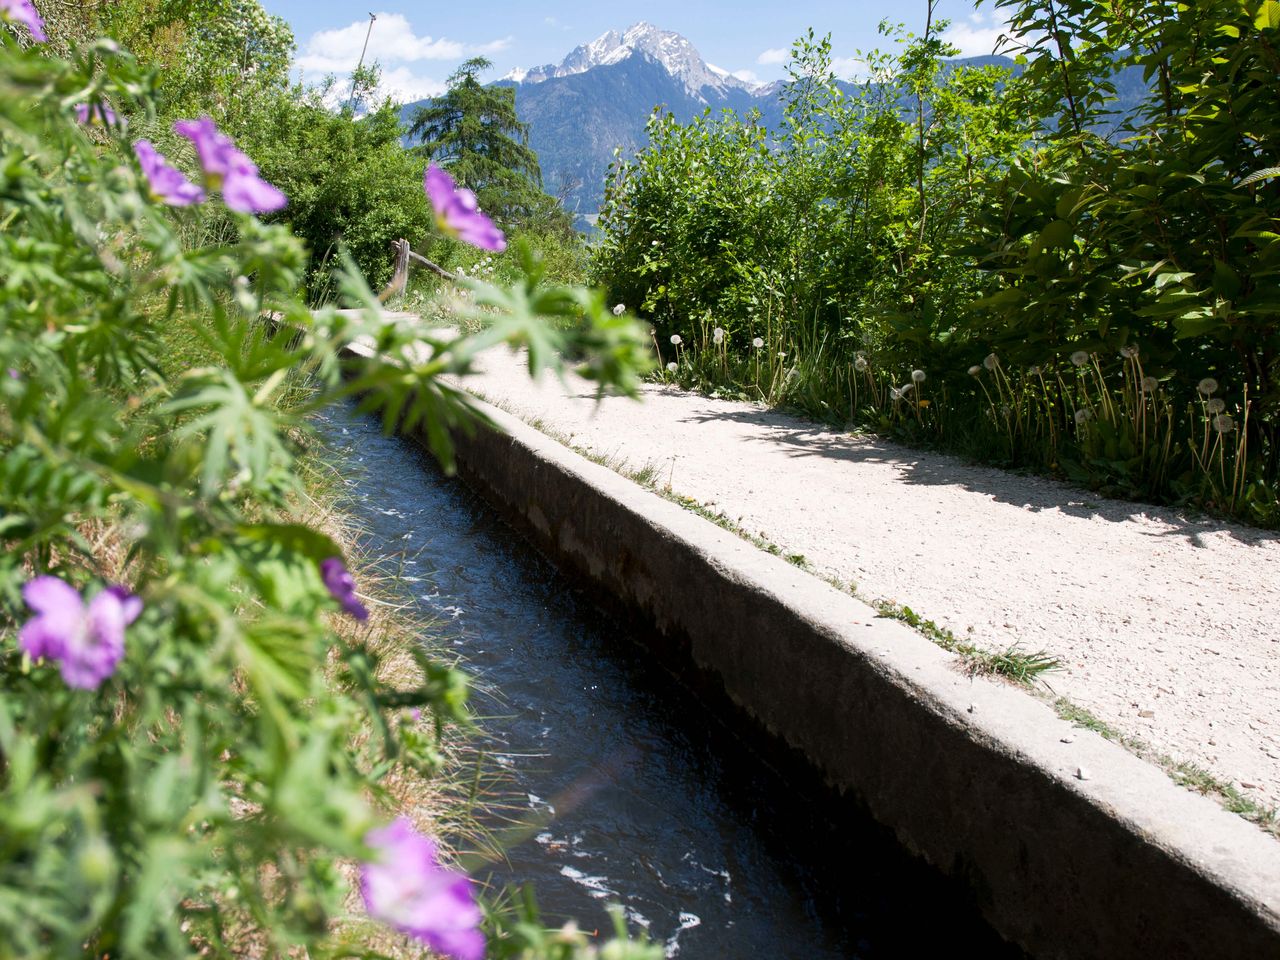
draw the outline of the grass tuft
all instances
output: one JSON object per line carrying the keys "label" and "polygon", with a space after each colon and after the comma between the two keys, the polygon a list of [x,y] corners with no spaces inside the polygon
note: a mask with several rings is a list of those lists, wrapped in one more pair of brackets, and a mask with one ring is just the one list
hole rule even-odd
{"label": "grass tuft", "polygon": [[1266,832],[1280,838],[1280,810],[1257,802],[1243,794],[1231,783],[1223,780],[1203,767],[1192,762],[1177,760],[1154,749],[1143,740],[1120,732],[1085,709],[1059,697],[1053,704],[1058,716],[1081,728],[1092,730],[1106,739],[1120,744],[1139,757],[1162,768],[1173,781],[1183,787],[1214,799],[1227,810],[1253,822]]}
{"label": "grass tuft", "polygon": [[950,630],[922,617],[909,607],[880,599],[872,603],[880,617],[897,620],[910,626],[942,648],[955,654],[961,658],[971,675],[997,675],[1029,688],[1046,672],[1060,668],[1059,661],[1044,651],[1027,652],[1015,645],[1000,652],[989,651],[955,636]]}

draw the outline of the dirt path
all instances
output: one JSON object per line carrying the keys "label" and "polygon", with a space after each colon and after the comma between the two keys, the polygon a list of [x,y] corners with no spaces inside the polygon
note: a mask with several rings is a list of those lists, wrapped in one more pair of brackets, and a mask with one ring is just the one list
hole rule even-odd
{"label": "dirt path", "polygon": [[1204,519],[1189,519],[1177,511],[1107,499],[1048,480],[1019,476],[824,428],[747,403],[714,400],[656,385],[645,387],[642,403],[610,398],[597,407],[589,383],[530,382],[518,356],[493,351],[468,387],[523,419],[572,438],[573,444],[635,468],[653,465],[660,485],[719,510],[748,530],[804,557],[815,570],[854,582],[863,598],[898,602],[985,647],[1046,650],[1063,663],[1047,680],[1053,691],[1174,759],[1203,766],[1261,805],[1280,806],[1280,535]]}

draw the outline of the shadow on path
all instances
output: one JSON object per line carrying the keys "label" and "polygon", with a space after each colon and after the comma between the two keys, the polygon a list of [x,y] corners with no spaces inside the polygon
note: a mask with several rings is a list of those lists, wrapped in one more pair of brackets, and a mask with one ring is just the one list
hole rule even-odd
{"label": "shadow on path", "polygon": [[844,433],[776,411],[736,409],[727,405],[722,409],[683,416],[681,422],[706,423],[730,421],[767,430],[751,442],[781,447],[792,458],[812,457],[895,468],[897,478],[908,484],[931,486],[956,486],[975,495],[1034,512],[1056,511],[1068,516],[1122,523],[1141,518],[1168,527],[1163,531],[1143,528],[1145,537],[1184,537],[1192,546],[1203,547],[1203,536],[1220,532],[1243,544],[1254,546],[1280,541],[1280,532],[1257,529],[1209,517],[1190,515],[1175,508],[1114,499],[1052,478],[1025,475],[969,463],[948,454],[916,450],[872,436]]}

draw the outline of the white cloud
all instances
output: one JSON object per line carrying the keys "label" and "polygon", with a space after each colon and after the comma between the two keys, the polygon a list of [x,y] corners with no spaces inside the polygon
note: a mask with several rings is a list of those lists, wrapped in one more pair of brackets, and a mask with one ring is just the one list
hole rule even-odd
{"label": "white cloud", "polygon": [[383,72],[379,89],[379,96],[388,96],[398,102],[406,103],[440,95],[446,90],[446,84],[440,80],[415,74],[409,68],[401,66]]}
{"label": "white cloud", "polygon": [[379,13],[370,31],[369,20],[356,21],[345,27],[317,32],[310,37],[296,63],[303,70],[321,72],[344,72],[355,68],[368,35],[366,61],[395,62],[414,62],[426,59],[459,59],[463,53],[463,45],[455,41],[417,36],[408,20],[401,14]]}
{"label": "white cloud", "polygon": [[990,55],[995,52],[1001,36],[1008,31],[1008,23],[993,11],[974,13],[966,20],[953,23],[942,35],[943,40],[959,48],[961,57]]}
{"label": "white cloud", "polygon": [[786,63],[790,58],[790,51],[786,48],[771,48],[761,52],[757,58],[756,62],[761,65],[780,65]]}
{"label": "white cloud", "polygon": [[368,47],[364,61],[393,65],[419,62],[426,60],[461,60],[465,55],[497,53],[507,48],[513,40],[508,37],[476,45],[468,45],[454,40],[417,35],[410,21],[401,13],[378,13],[371,32],[368,20],[355,21],[345,27],[317,32],[308,39],[296,62],[297,67],[311,74],[347,73],[356,66],[368,35]]}
{"label": "white cloud", "polygon": [[744,82],[755,85],[762,83],[759,77],[752,71],[744,69],[732,72],[732,76]]}
{"label": "white cloud", "polygon": [[839,79],[847,81],[860,81],[865,80],[869,77],[870,73],[866,60],[856,57],[833,57],[831,63],[831,69]]}
{"label": "white cloud", "polygon": [[509,36],[483,44],[467,46],[467,52],[470,54],[482,54],[487,55],[502,52],[509,48],[514,38]]}

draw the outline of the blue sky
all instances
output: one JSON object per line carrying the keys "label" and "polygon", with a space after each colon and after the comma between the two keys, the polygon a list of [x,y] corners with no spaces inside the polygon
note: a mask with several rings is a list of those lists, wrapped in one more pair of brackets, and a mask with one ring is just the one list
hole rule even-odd
{"label": "blue sky", "polygon": [[[688,0],[617,0],[607,3],[574,0],[549,4],[511,3],[498,0],[465,3],[388,0],[261,0],[266,9],[290,22],[298,42],[297,66],[306,80],[320,81],[327,72],[346,77],[358,60],[372,11],[376,16],[367,59],[381,62],[385,91],[399,98],[415,99],[441,92],[444,80],[463,59],[481,53],[495,62],[494,79],[511,69],[560,62],[571,49],[612,29],[622,30],[641,19],[686,36],[710,64],[764,82],[782,77],[786,51],[793,39],[812,25],[819,34],[831,32],[838,69],[851,76],[856,70],[855,52],[877,45],[876,25],[886,17],[918,30],[924,26],[926,0],[818,0],[707,2]],[[972,0],[939,0],[937,14],[953,21],[949,36],[966,55],[990,52],[1001,29],[988,0],[975,11]]]}

